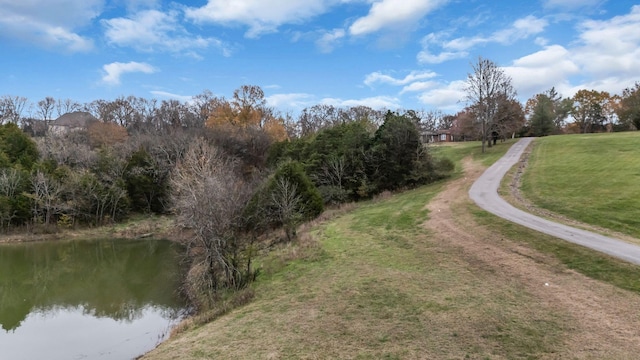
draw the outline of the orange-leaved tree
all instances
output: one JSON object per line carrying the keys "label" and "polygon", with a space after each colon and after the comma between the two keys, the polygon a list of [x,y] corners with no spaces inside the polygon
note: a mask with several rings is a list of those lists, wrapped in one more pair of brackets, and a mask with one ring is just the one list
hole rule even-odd
{"label": "orange-leaved tree", "polygon": [[280,141],[286,139],[287,134],[284,122],[281,118],[275,116],[273,110],[266,105],[266,99],[263,91],[259,86],[251,85],[244,85],[234,91],[233,97],[231,101],[221,98],[215,98],[211,100],[209,108],[209,115],[205,124],[209,128],[221,130],[221,129],[234,130],[254,130],[259,129],[267,133],[273,141]]}

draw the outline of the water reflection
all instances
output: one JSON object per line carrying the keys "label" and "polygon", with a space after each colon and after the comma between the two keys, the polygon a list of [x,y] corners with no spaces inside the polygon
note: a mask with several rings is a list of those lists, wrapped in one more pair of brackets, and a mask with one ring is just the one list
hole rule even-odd
{"label": "water reflection", "polygon": [[[133,241],[104,240],[8,245],[0,246],[0,323],[4,331],[0,331],[0,348],[5,357],[7,348],[23,342],[32,349],[37,340],[60,338],[59,343],[66,343],[60,337],[66,333],[77,333],[66,346],[80,351],[81,344],[89,342],[94,350],[117,339],[131,343],[135,337],[146,336],[157,337],[145,348],[126,356],[106,357],[111,358],[122,358],[133,357],[153,347],[160,336],[165,333],[172,322],[179,318],[184,310],[184,305],[177,293],[180,271],[176,248],[170,242],[153,240]],[[84,336],[96,331],[97,340],[86,340]],[[72,356],[62,354],[59,358],[73,358],[88,352],[81,351]],[[141,335],[136,335],[126,329],[144,329]],[[48,353],[36,357],[55,358]],[[9,358],[35,358],[13,356]],[[119,328],[110,335],[111,329]],[[117,337],[118,332],[125,337]]]}

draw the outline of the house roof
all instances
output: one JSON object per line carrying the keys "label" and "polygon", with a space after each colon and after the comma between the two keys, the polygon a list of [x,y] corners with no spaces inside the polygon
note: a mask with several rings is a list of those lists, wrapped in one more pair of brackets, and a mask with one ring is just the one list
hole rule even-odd
{"label": "house roof", "polygon": [[100,121],[88,112],[77,111],[77,112],[66,113],[58,118],[52,122],[52,125],[63,126],[71,128],[87,127],[91,122]]}

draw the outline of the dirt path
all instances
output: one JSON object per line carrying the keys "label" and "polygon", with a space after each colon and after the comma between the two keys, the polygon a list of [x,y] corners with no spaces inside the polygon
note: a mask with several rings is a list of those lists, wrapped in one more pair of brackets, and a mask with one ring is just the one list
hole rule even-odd
{"label": "dirt path", "polygon": [[555,313],[566,314],[569,322],[565,327],[563,346],[566,352],[554,354],[551,358],[574,359],[636,359],[640,351],[640,315],[637,310],[640,306],[640,296],[592,279],[570,270],[553,258],[507,238],[497,238],[486,227],[478,225],[468,210],[472,203],[467,194],[471,185],[485,169],[468,159],[463,162],[465,175],[449,184],[445,190],[429,203],[430,219],[425,225],[433,231],[436,239],[442,245],[456,248],[463,260],[478,271],[493,271],[495,275],[492,279],[496,285],[505,281],[516,281],[541,304]]}

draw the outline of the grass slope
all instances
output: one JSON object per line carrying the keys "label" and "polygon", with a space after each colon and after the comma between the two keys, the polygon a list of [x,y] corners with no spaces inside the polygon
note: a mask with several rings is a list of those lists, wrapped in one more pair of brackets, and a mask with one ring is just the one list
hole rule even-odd
{"label": "grass slope", "polygon": [[[322,246],[318,255],[311,260],[294,261],[273,272],[269,271],[255,286],[256,298],[254,302],[192,332],[186,337],[165,343],[153,354],[153,359],[255,359],[342,358],[367,359],[442,358],[523,358],[556,351],[561,345],[562,316],[548,312],[515,283],[486,287],[491,273],[476,273],[456,257],[455,251],[439,249],[431,241],[429,231],[420,226],[427,216],[423,206],[439,190],[441,185],[433,185],[367,204],[318,228],[316,235]],[[265,268],[276,269],[270,262],[280,263],[278,254],[266,260]]]}
{"label": "grass slope", "polygon": [[536,205],[583,222],[599,226],[640,238],[640,157],[637,152],[640,147],[640,132],[555,136],[537,139],[529,161],[529,165],[523,177],[522,192]]}
{"label": "grass slope", "polygon": [[[591,349],[583,341],[575,340],[578,318],[541,297],[539,289],[501,272],[501,268],[475,259],[472,253],[440,239],[436,231],[423,225],[430,215],[425,205],[448,184],[443,182],[359,204],[351,211],[314,226],[295,243],[284,246],[260,258],[263,274],[252,286],[253,301],[206,324],[193,327],[166,342],[145,357],[151,359],[406,359],[422,358],[445,359],[523,359],[572,357],[573,346]],[[485,246],[525,246],[546,255],[533,255],[533,259],[550,257],[552,265],[539,265],[554,274],[564,274],[568,268],[640,293],[640,282],[634,280],[638,269],[613,259],[499,219],[466,201],[456,207],[453,214],[459,216],[481,235],[491,234]],[[433,154],[449,156],[457,162],[457,177],[462,176],[460,161],[468,155],[487,166],[501,156],[512,142],[491,148],[488,154],[478,155],[479,143],[468,143],[434,147]],[[607,336],[605,331],[598,329],[596,334]]]}
{"label": "grass slope", "polygon": [[[540,305],[517,282],[497,283],[492,272],[479,272],[460,259],[455,249],[442,248],[432,236],[432,232],[420,225],[429,217],[424,205],[443,188],[443,182],[361,204],[354,210],[316,227],[311,237],[303,237],[298,245],[286,247],[263,259],[264,274],[254,286],[256,297],[250,304],[164,344],[148,356],[153,359],[198,359],[221,358],[263,359],[314,358],[391,359],[418,358],[528,358],[557,351],[562,345],[563,316]],[[460,148],[438,150],[464,156],[478,148],[464,143]],[[493,149],[490,157],[498,158],[508,148],[506,144]],[[300,260],[287,261],[294,252],[305,252]]]}

